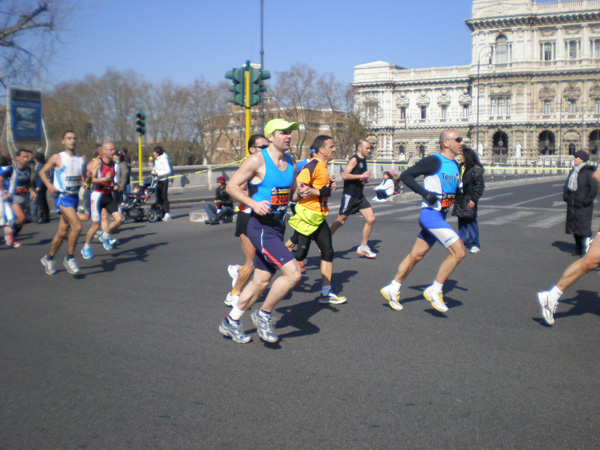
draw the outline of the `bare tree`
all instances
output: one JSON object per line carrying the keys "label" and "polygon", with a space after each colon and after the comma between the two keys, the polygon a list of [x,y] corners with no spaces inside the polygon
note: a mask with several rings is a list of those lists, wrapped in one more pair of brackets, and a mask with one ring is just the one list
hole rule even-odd
{"label": "bare tree", "polygon": [[25,84],[33,80],[38,76],[52,56],[61,33],[65,31],[66,18],[77,8],[72,0],[0,0],[1,17],[0,24],[0,46],[3,50],[0,54],[0,73],[1,81],[5,84],[10,84],[18,82]]}
{"label": "bare tree", "polygon": [[303,148],[310,145],[309,138],[309,126],[319,119],[319,113],[316,109],[321,106],[316,85],[317,81],[317,71],[305,64],[293,64],[290,69],[277,74],[277,81],[273,87],[269,89],[280,117],[303,124],[298,131],[298,139],[290,152],[295,158],[301,158]]}
{"label": "bare tree", "polygon": [[212,161],[217,150],[223,150],[218,148],[218,144],[222,137],[228,130],[230,121],[229,108],[227,100],[228,94],[227,83],[223,82],[215,85],[207,82],[202,79],[198,79],[192,84],[188,101],[188,109],[194,128],[194,139],[198,144],[199,160],[206,158],[208,162]]}

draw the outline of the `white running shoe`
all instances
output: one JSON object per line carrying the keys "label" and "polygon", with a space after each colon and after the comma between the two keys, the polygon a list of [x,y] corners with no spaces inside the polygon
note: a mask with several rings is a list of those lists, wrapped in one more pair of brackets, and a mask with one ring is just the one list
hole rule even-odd
{"label": "white running shoe", "polygon": [[171,221],[172,219],[172,215],[171,217],[170,213],[166,213],[163,217],[162,221]]}
{"label": "white running shoe", "polygon": [[230,293],[232,292],[228,293],[225,300],[224,301],[225,305],[232,307],[234,307],[238,303],[240,295],[238,294],[232,294]]}
{"label": "white running shoe", "polygon": [[470,252],[474,254],[479,253],[481,251],[479,247],[475,246],[473,246],[472,248],[471,246]]}
{"label": "white running shoe", "polygon": [[554,314],[556,311],[558,305],[558,301],[553,302],[549,299],[550,291],[542,291],[537,293],[537,297],[540,309],[541,316],[547,325],[551,326],[555,323]]}
{"label": "white running shoe", "polygon": [[51,260],[47,259],[48,255],[43,255],[45,256],[41,259],[41,263],[44,265],[46,274],[49,275],[53,275],[56,273],[54,260]]}
{"label": "white running shoe", "polygon": [[346,302],[347,298],[343,296],[337,295],[335,293],[331,292],[326,296],[322,295],[321,296],[318,301],[319,303],[326,304],[342,304]]}
{"label": "white running shoe", "polygon": [[448,307],[445,304],[443,300],[443,296],[442,292],[437,293],[433,291],[433,286],[429,286],[423,293],[424,297],[431,302],[433,307],[437,310],[444,313],[448,311]]}
{"label": "white running shoe", "polygon": [[380,290],[381,293],[385,299],[389,301],[389,306],[393,309],[399,311],[403,310],[403,305],[399,302],[400,296],[400,291],[394,296],[392,292],[392,289],[390,285],[386,285],[385,287]]}
{"label": "white running shoe", "polygon": [[375,253],[371,251],[370,247],[366,244],[362,244],[358,246],[357,250],[357,254],[371,259],[376,258],[376,254]]}
{"label": "white running shoe", "polygon": [[65,257],[63,261],[63,264],[67,271],[71,274],[76,274],[80,272],[80,269],[74,257],[73,258],[69,258]]}
{"label": "white running shoe", "polygon": [[229,275],[232,279],[232,288],[234,288],[237,282],[237,281],[239,274],[239,270],[240,266],[236,264],[234,265],[229,265],[227,269]]}

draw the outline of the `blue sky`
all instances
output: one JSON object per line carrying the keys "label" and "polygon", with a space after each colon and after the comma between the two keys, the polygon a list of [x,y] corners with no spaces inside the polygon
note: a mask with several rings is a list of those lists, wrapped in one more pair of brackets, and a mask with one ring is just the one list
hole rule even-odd
{"label": "blue sky", "polygon": [[[222,82],[226,70],[243,65],[245,61],[260,62],[260,0],[79,0],[83,8],[69,24],[70,31],[63,36],[64,43],[46,75],[41,87],[48,88],[58,82],[81,79],[92,72],[100,76],[109,66],[121,70],[132,69],[142,74],[148,81],[157,82],[167,78],[179,84],[188,84],[201,77],[210,82]],[[341,82],[351,82],[355,65],[381,60],[409,68],[470,64],[471,33],[463,21],[471,16],[472,0],[434,0],[412,1],[384,0],[354,1],[340,0],[264,0],[264,36],[265,68],[274,75],[296,63],[306,63],[320,73],[331,72]]]}

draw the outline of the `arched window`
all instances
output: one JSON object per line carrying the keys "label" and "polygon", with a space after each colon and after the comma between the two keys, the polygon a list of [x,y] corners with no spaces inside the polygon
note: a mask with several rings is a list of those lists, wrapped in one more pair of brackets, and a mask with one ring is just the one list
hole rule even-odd
{"label": "arched window", "polygon": [[424,145],[420,145],[419,148],[419,155],[420,159],[424,158],[425,156],[425,147]]}
{"label": "arched window", "polygon": [[496,40],[495,51],[496,63],[507,63],[509,60],[509,50],[508,39],[503,35],[499,35]]}
{"label": "arched window", "polygon": [[548,130],[543,130],[540,134],[538,138],[538,150],[540,154],[545,155],[553,155],[555,150],[555,137],[554,133]]}
{"label": "arched window", "polygon": [[493,145],[492,149],[494,155],[507,155],[508,149],[508,136],[505,132],[501,131],[497,131],[493,136]]}
{"label": "arched window", "polygon": [[589,136],[589,152],[594,155],[598,154],[600,149],[600,130],[596,130],[592,131]]}

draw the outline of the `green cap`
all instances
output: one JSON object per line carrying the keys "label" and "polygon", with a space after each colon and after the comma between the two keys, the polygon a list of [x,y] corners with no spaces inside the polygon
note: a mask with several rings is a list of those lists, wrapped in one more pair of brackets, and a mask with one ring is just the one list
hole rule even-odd
{"label": "green cap", "polygon": [[268,122],[265,126],[264,132],[265,138],[272,134],[277,130],[281,130],[282,131],[291,129],[292,130],[298,130],[298,122],[288,122],[284,119],[276,118]]}

